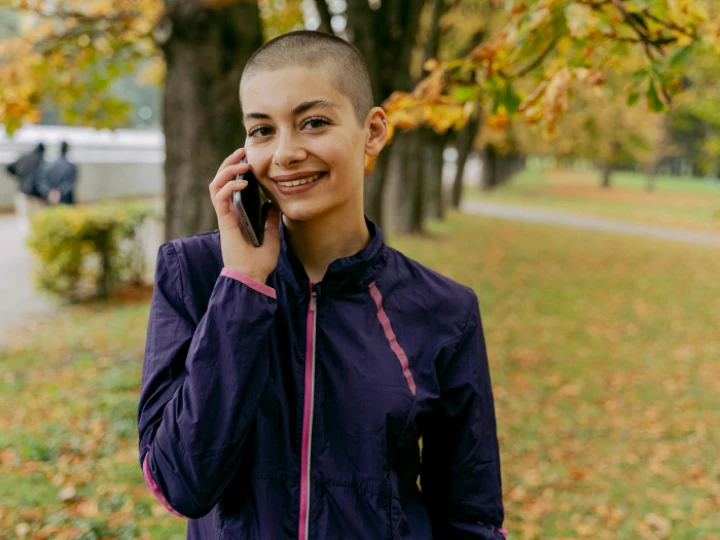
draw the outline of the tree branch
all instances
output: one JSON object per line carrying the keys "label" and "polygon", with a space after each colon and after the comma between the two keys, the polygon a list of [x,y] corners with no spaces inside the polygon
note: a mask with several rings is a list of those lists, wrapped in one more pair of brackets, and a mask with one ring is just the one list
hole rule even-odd
{"label": "tree branch", "polygon": [[332,28],[331,21],[331,15],[326,0],[315,0],[315,5],[320,17],[321,23],[319,29],[320,30],[331,34],[334,33]]}
{"label": "tree branch", "polygon": [[547,48],[532,62],[523,69],[516,74],[512,75],[511,74],[511,78],[518,78],[522,77],[526,75],[541,65],[544,60],[550,52],[554,49],[558,42],[561,36],[556,36],[549,44]]}

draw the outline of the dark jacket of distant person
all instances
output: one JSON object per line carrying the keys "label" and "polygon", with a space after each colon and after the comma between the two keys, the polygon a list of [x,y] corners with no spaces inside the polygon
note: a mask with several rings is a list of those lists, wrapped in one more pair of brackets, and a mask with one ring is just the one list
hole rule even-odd
{"label": "dark jacket of distant person", "polygon": [[7,172],[18,179],[19,185],[19,190],[26,195],[40,197],[42,196],[38,190],[38,184],[42,182],[41,178],[45,171],[47,164],[44,158],[44,152],[45,148],[43,143],[39,143],[33,150],[20,156],[17,160],[6,167]]}
{"label": "dark jacket of distant person", "polygon": [[47,165],[44,174],[40,175],[38,189],[43,198],[48,200],[50,193],[54,190],[59,191],[60,195],[59,203],[64,204],[74,204],[74,191],[77,180],[77,168],[75,164],[71,163],[67,160],[67,152],[69,147],[66,142],[62,142],[60,150],[60,157]]}

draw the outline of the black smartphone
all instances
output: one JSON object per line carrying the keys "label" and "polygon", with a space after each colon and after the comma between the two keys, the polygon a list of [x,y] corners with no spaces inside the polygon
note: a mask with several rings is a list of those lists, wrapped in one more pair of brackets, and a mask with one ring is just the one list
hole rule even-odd
{"label": "black smartphone", "polygon": [[[250,169],[248,172],[237,176],[236,180],[247,180],[248,184],[243,190],[233,192],[233,202],[240,215],[240,222],[247,232],[254,246],[258,247],[262,245],[266,218],[271,203],[264,190],[254,175]],[[245,155],[242,160],[242,163],[247,163],[247,141],[245,147]]]}

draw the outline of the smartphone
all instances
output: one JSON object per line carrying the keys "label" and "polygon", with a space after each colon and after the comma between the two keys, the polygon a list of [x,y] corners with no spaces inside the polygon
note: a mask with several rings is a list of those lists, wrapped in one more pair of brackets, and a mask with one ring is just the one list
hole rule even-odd
{"label": "smartphone", "polygon": [[[233,202],[239,214],[241,224],[247,232],[254,246],[258,247],[262,244],[263,240],[266,219],[271,203],[264,190],[254,175],[251,170],[243,174],[237,175],[236,180],[246,180],[249,184],[242,190],[233,192]],[[245,155],[242,160],[242,163],[247,163],[247,140],[245,146]]]}

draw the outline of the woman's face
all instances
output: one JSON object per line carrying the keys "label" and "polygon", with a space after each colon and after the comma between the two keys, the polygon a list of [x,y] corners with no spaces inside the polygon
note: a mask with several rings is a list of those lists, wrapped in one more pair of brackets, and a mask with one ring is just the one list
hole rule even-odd
{"label": "woman's face", "polygon": [[306,68],[292,67],[269,72],[261,72],[242,84],[240,92],[245,124],[248,135],[248,160],[256,177],[287,218],[294,220],[309,220],[345,206],[362,205],[363,178],[368,129],[365,125],[359,125],[350,99],[335,87],[329,77]]}

